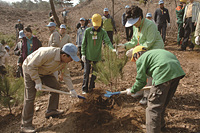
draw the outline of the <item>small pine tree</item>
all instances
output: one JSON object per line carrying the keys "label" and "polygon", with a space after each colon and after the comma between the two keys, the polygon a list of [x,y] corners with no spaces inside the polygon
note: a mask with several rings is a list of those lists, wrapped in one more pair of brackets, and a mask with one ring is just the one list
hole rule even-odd
{"label": "small pine tree", "polygon": [[11,115],[12,113],[12,105],[21,103],[23,100],[23,93],[24,85],[23,83],[24,81],[22,77],[17,79],[16,79],[12,76],[7,76],[11,74],[6,74],[8,75],[4,75],[0,77],[0,103],[4,106],[9,108],[10,112]]}
{"label": "small pine tree", "polygon": [[120,75],[122,78],[122,70],[125,65],[127,61],[127,57],[125,56],[121,58],[120,58],[116,55],[117,54],[113,52],[107,47],[109,46],[105,46],[102,53],[102,61],[99,61],[94,67],[96,71],[93,72],[93,74],[97,76],[97,82],[101,82],[107,85],[109,85],[111,90],[114,85],[116,90],[117,87],[117,82]]}

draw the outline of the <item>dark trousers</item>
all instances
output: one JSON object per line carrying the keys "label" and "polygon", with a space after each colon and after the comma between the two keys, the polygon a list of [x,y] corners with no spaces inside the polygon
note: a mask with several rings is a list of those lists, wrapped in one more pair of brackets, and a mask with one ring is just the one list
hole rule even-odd
{"label": "dark trousers", "polygon": [[194,48],[194,44],[190,41],[190,45],[189,44],[188,41],[191,36],[191,33],[195,31],[195,27],[193,21],[192,23],[192,18],[186,18],[185,23],[184,32],[185,30],[184,37],[181,47],[182,50],[186,50],[186,47],[189,45],[189,46],[189,47],[193,49]]}
{"label": "dark trousers", "polygon": [[[78,47],[79,54],[80,60],[81,58],[82,56],[81,51],[81,47]],[[84,67],[84,63],[81,59],[80,61],[81,62],[82,70]]]}
{"label": "dark trousers", "polygon": [[[89,77],[91,66],[92,68],[92,72],[93,74],[93,71],[95,71],[94,65],[96,65],[97,61],[90,61],[86,59],[86,61],[84,65],[84,76],[82,88],[83,91],[88,92],[88,87]],[[92,74],[92,75],[90,81],[89,89],[92,90],[94,87],[95,89],[95,84],[96,76]],[[93,63],[92,65],[90,64]]]}
{"label": "dark trousers", "polygon": [[108,37],[109,37],[112,44],[113,44],[113,31],[107,31]]}
{"label": "dark trousers", "polygon": [[[34,102],[37,90],[35,88],[35,82],[31,79],[30,75],[24,72],[24,81],[25,85],[24,96],[24,106],[22,112],[22,126],[31,126],[32,124],[33,117],[34,113]],[[60,85],[55,77],[56,76],[50,75],[45,75],[47,76],[40,77],[42,82],[47,86],[52,88],[55,89],[60,89]],[[51,92],[49,96],[49,101],[47,109],[47,111],[55,110],[58,109],[59,99],[59,94],[57,93],[53,93]]]}
{"label": "dark trousers", "polygon": [[164,118],[165,110],[170,100],[171,100],[175,93],[180,80],[183,77],[179,77],[177,78],[176,78],[161,84],[153,87],[150,89],[150,93],[149,93],[147,106],[146,111],[146,132],[149,133],[159,133],[161,132],[161,128],[165,126],[165,122]]}
{"label": "dark trousers", "polygon": [[2,65],[1,67],[0,65],[0,74],[5,75],[7,74],[6,68]]}
{"label": "dark trousers", "polygon": [[126,35],[126,40],[129,41],[131,40],[133,33],[133,26],[129,27],[125,27]]}
{"label": "dark trousers", "polygon": [[24,77],[23,76],[22,66],[17,65],[16,77],[22,77],[20,76]]}
{"label": "dark trousers", "polygon": [[158,26],[158,30],[160,33],[162,37],[164,44],[165,42],[166,36],[166,32],[167,24],[159,24]]}

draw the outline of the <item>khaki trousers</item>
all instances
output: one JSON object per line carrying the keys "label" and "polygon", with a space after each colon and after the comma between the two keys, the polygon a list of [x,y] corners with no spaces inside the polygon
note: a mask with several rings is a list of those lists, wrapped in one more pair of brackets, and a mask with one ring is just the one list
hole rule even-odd
{"label": "khaki trousers", "polygon": [[[30,75],[24,72],[24,82],[25,86],[24,95],[24,105],[22,113],[22,126],[31,126],[32,124],[33,117],[34,113],[34,102],[36,94],[35,83],[31,78]],[[42,77],[40,77],[43,83],[44,84],[49,87],[56,89],[59,89],[60,87],[60,86],[55,76],[51,75],[46,75]],[[49,100],[47,110],[54,110],[58,109],[59,98],[59,94],[55,93],[50,93],[49,98]]]}
{"label": "khaki trousers", "polygon": [[161,126],[162,128],[165,124],[164,116],[165,110],[169,102],[172,98],[173,97],[178,85],[181,78],[182,77],[177,77],[179,78],[176,78],[164,83],[157,86],[155,86],[150,89],[150,93],[149,93],[147,106],[146,111],[146,132],[149,133],[160,133],[161,131]]}

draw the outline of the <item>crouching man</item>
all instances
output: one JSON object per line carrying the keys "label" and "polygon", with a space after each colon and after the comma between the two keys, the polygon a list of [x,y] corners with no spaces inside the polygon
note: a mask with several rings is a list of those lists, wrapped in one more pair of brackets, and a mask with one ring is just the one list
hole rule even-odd
{"label": "crouching man", "polygon": [[[22,113],[22,121],[21,132],[34,132],[36,131],[32,124],[33,117],[34,113],[34,102],[37,90],[41,90],[42,88],[42,83],[49,87],[56,89],[57,89],[61,88],[57,80],[53,74],[56,71],[64,71],[63,78],[72,96],[73,97],[77,97],[77,93],[76,92],[73,88],[73,86],[69,71],[67,65],[67,63],[71,62],[73,60],[77,62],[79,61],[79,59],[77,55],[77,49],[75,45],[71,43],[68,43],[64,45],[62,49],[54,47],[42,47],[37,50],[28,56],[23,63],[24,83],[25,83],[24,100],[24,105]],[[57,116],[62,114],[64,112],[61,110],[56,110],[58,109],[59,99],[59,94],[55,93],[50,93],[48,105],[47,110],[45,116],[46,118]]]}
{"label": "crouching man", "polygon": [[186,75],[185,74],[180,65],[180,63],[174,54],[170,53],[170,52],[163,49],[155,49],[147,51],[145,47],[143,46],[136,46],[133,50],[132,57],[131,61],[132,61],[136,62],[137,70],[136,82],[134,84],[131,89],[127,89],[127,95],[130,95],[140,90],[146,85],[147,75],[153,78],[152,82],[153,86],[150,90],[150,95],[149,93],[146,111],[146,132],[149,133],[159,133],[164,129],[165,125],[164,115],[166,107],[174,95],[180,80],[182,78]]}

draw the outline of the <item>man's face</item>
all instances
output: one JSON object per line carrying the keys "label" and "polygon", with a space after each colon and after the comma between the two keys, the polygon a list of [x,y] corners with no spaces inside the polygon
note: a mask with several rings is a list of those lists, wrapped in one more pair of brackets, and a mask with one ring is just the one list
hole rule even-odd
{"label": "man's face", "polygon": [[104,14],[107,15],[110,13],[108,11],[104,11]]}
{"label": "man's face", "polygon": [[55,30],[56,27],[52,26],[50,27],[49,28],[50,33],[51,32]]}
{"label": "man's face", "polygon": [[66,54],[62,54],[60,55],[61,57],[61,62],[65,63],[69,63],[69,62],[73,61],[73,60],[70,55],[69,58]]}
{"label": "man's face", "polygon": [[26,32],[28,31],[24,30],[24,33],[26,37],[30,39],[32,37],[32,33],[30,32]]}
{"label": "man's face", "polygon": [[164,4],[160,4],[160,8],[163,8],[164,6]]}
{"label": "man's face", "polygon": [[97,29],[101,26],[94,26],[94,29],[97,30],[99,30]]}
{"label": "man's face", "polygon": [[138,21],[133,25],[138,28],[140,26],[141,22],[141,16]]}
{"label": "man's face", "polygon": [[81,25],[85,25],[85,21],[83,20],[81,20],[80,23]]}
{"label": "man's face", "polygon": [[67,29],[62,28],[61,27],[59,31],[61,35],[62,34],[65,34],[66,30]]}
{"label": "man's face", "polygon": [[147,17],[147,19],[151,20],[153,18],[151,17]]}

